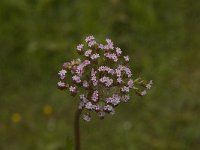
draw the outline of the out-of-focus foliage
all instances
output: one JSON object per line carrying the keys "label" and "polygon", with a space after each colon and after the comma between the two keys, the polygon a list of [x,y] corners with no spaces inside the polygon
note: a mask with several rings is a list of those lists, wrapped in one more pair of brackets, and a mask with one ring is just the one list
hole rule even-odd
{"label": "out-of-focus foliage", "polygon": [[56,150],[73,149],[73,117],[76,106],[77,99],[70,97],[67,93],[56,90],[57,72],[64,61],[76,57],[75,46],[87,35],[92,34],[100,41],[109,37],[131,56],[131,61],[136,77],[140,75],[144,78],[154,80],[154,85],[148,96],[144,98],[133,96],[130,102],[119,107],[115,116],[109,117],[102,121],[98,119],[94,120],[90,123],[81,123],[83,150],[195,150],[200,149],[200,96],[199,92],[200,84],[200,1],[196,0],[116,0],[22,0],[0,0],[0,7],[0,124],[0,150]]}

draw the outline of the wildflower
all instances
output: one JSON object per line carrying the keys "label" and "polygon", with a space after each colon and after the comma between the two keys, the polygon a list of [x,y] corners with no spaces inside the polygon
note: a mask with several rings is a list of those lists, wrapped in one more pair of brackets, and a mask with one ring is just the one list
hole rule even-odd
{"label": "wildflower", "polygon": [[67,71],[63,69],[59,71],[58,75],[59,75],[61,80],[65,79],[65,75],[67,72]]}
{"label": "wildflower", "polygon": [[98,83],[96,75],[97,74],[97,70],[96,72],[92,67],[91,76],[91,81],[92,81],[94,86],[97,86]]}
{"label": "wildflower", "polygon": [[143,92],[142,90],[141,94],[140,92],[141,96],[145,96],[147,93],[145,89]]}
{"label": "wildflower", "polygon": [[91,56],[92,61],[93,60],[99,58],[101,56],[98,54],[94,54],[92,55]]}
{"label": "wildflower", "polygon": [[85,80],[83,82],[83,87],[88,88],[89,86],[88,82]]}
{"label": "wildflower", "polygon": [[85,105],[85,103],[81,101],[79,104],[78,108],[81,109],[83,109]]}
{"label": "wildflower", "polygon": [[116,51],[118,57],[119,56],[122,54],[122,50],[120,48],[116,47]]}
{"label": "wildflower", "polygon": [[151,79],[148,84],[146,86],[147,89],[150,89],[153,83],[153,81]]}
{"label": "wildflower", "polygon": [[104,72],[105,71],[110,74],[114,75],[115,73],[114,69],[109,68],[111,67],[104,66],[100,66],[98,69],[99,72]]}
{"label": "wildflower", "polygon": [[91,120],[91,116],[90,118],[89,114],[87,114],[83,115],[83,117],[84,121],[89,122]]}
{"label": "wildflower", "polygon": [[84,94],[82,94],[79,96],[81,100],[85,99],[86,98]]}
{"label": "wildflower", "polygon": [[105,77],[105,76],[101,78],[100,81],[102,83],[103,83],[108,87],[110,87],[113,83],[113,79],[112,79],[108,77]]}
{"label": "wildflower", "polygon": [[116,54],[114,53],[105,53],[105,55],[104,53],[105,57],[115,62],[119,61],[118,60],[118,58]]}
{"label": "wildflower", "polygon": [[92,54],[92,50],[88,49],[90,50],[85,51],[84,55],[87,57],[88,57]]}
{"label": "wildflower", "polygon": [[[124,56],[121,49],[119,47],[115,47],[111,39],[106,39],[106,42],[102,44],[96,42],[94,36],[89,36],[85,38],[86,45],[80,44],[77,46],[77,50],[78,54],[85,56],[82,60],[78,58],[71,61],[65,62],[62,66],[62,70],[60,70],[58,74],[60,80],[57,84],[58,88],[62,90],[68,89],[72,96],[79,95],[79,100],[78,109],[84,110],[83,119],[88,122],[92,119],[90,115],[92,112],[97,113],[102,120],[106,114],[115,114],[115,108],[122,102],[127,102],[130,98],[129,93],[132,88],[135,92],[135,93],[141,96],[146,95],[146,90],[141,90],[137,87],[142,85],[142,88],[150,89],[152,85],[152,81],[142,81],[138,79],[134,80],[132,78],[132,72],[129,63],[130,59],[128,55]],[[66,79],[67,74],[71,79],[70,81]],[[85,46],[87,50],[83,52],[83,48],[85,48]]]}
{"label": "wildflower", "polygon": [[109,43],[113,45],[113,42],[111,41],[112,40],[107,38],[106,41],[108,43],[109,45]]}
{"label": "wildflower", "polygon": [[117,81],[120,85],[123,81],[121,77],[120,76],[118,79],[117,77]]}
{"label": "wildflower", "polygon": [[124,93],[128,93],[129,91],[129,87],[125,86],[121,88],[121,91]]}
{"label": "wildflower", "polygon": [[89,36],[87,37],[86,37],[85,41],[88,42],[89,42],[95,39],[94,36]]}
{"label": "wildflower", "polygon": [[63,89],[66,87],[65,83],[61,81],[60,80],[57,84],[58,88]]}
{"label": "wildflower", "polygon": [[84,46],[83,44],[79,44],[77,47],[78,52],[79,51],[83,51],[82,50]]}
{"label": "wildflower", "polygon": [[88,60],[83,61],[81,64],[79,64],[76,69],[76,74],[80,76],[82,76],[84,68],[90,64],[90,61]]}
{"label": "wildflower", "polygon": [[103,50],[104,49],[104,45],[103,44],[99,44],[98,48],[99,48]]}
{"label": "wildflower", "polygon": [[130,96],[128,95],[123,95],[121,98],[122,103],[123,102],[127,102],[130,98]]}
{"label": "wildflower", "polygon": [[97,103],[97,105],[93,105],[93,109],[95,112],[99,112],[100,111],[100,107]]}
{"label": "wildflower", "polygon": [[108,49],[106,50],[113,49],[114,48],[113,43],[110,39],[106,39],[107,45],[104,46],[104,49]]}
{"label": "wildflower", "polygon": [[120,103],[120,99],[121,99],[119,95],[115,94],[113,94],[112,97],[110,97],[106,99],[106,103],[111,104],[115,106],[116,106]]}
{"label": "wildflower", "polygon": [[115,71],[117,76],[117,77],[121,77],[122,72],[121,71],[118,67]]}
{"label": "wildflower", "polygon": [[79,97],[81,102],[85,103],[84,104],[88,102],[88,101],[84,94],[81,94]]}
{"label": "wildflower", "polygon": [[110,105],[106,105],[105,107],[104,105],[104,111],[107,112],[111,112],[113,109],[114,108]]}
{"label": "wildflower", "polygon": [[130,69],[131,68],[125,67],[125,70],[124,70],[129,78],[132,76],[132,73]]}
{"label": "wildflower", "polygon": [[89,41],[88,46],[91,47],[95,45],[96,43],[96,41],[92,40],[94,41]]}
{"label": "wildflower", "polygon": [[124,59],[127,63],[129,60],[129,56],[124,56]]}
{"label": "wildflower", "polygon": [[93,106],[91,102],[87,102],[85,106],[86,109],[91,110],[92,110]]}
{"label": "wildflower", "polygon": [[95,102],[97,102],[99,94],[98,95],[99,92],[97,90],[93,92],[91,99]]}
{"label": "wildflower", "polygon": [[74,86],[70,86],[69,88],[69,92],[70,91],[72,95],[75,95],[77,91],[76,87]]}
{"label": "wildflower", "polygon": [[80,77],[78,75],[74,75],[72,78],[76,83],[80,83],[81,81]]}
{"label": "wildflower", "polygon": [[134,83],[132,79],[130,79],[127,84],[128,84],[129,89],[130,88],[133,88],[134,84]]}

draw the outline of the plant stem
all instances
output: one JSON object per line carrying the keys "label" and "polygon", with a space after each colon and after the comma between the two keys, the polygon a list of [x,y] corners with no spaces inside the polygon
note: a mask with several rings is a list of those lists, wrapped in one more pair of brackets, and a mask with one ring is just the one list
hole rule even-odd
{"label": "plant stem", "polygon": [[75,113],[74,124],[74,131],[75,145],[75,150],[80,150],[81,149],[80,146],[80,117],[82,110],[81,109],[77,109]]}

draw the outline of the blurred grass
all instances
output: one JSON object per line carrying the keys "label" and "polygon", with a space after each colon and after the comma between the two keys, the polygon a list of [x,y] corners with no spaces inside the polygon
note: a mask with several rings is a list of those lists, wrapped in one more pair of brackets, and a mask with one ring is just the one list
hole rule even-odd
{"label": "blurred grass", "polygon": [[[119,150],[157,150],[195,150],[200,149],[200,101],[199,97],[200,69],[200,41],[200,1],[190,0],[175,1],[171,0],[127,0],[123,1],[115,0],[88,1],[72,0],[0,0],[0,7],[0,124],[0,150],[56,150],[73,149],[73,116],[76,106],[76,99],[70,97],[67,93],[56,90],[57,72],[64,61],[76,57],[75,47],[87,34],[93,34],[100,42],[108,36],[132,58],[131,63],[135,73],[135,77],[140,76],[147,79],[153,79],[155,83],[153,88],[147,97],[141,98],[132,95],[132,99],[129,103],[120,105],[115,116],[108,117],[103,121],[94,118],[90,124],[81,123],[83,149],[92,150],[112,149]],[[12,120],[13,114],[20,116],[20,120],[16,122]],[[53,110],[46,114],[44,110],[46,106],[50,106]]]}

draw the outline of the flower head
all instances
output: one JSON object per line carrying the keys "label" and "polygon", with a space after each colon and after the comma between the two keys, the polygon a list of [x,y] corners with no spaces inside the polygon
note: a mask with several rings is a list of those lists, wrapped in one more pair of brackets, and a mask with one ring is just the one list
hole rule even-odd
{"label": "flower head", "polygon": [[[96,42],[94,36],[88,36],[85,40],[86,44],[79,44],[77,47],[78,54],[81,55],[82,59],[75,59],[71,61],[64,63],[61,70],[58,73],[60,81],[56,85],[61,89],[67,89],[71,94],[73,96],[79,95],[79,99],[80,99],[78,107],[79,109],[84,110],[83,119],[87,122],[91,120],[91,112],[97,113],[102,120],[106,114],[114,114],[117,106],[122,102],[126,102],[130,99],[129,92],[133,89],[137,95],[143,96],[147,93],[146,89],[150,89],[152,85],[152,81],[148,82],[140,79],[133,80],[132,77],[133,74],[129,65],[130,56],[124,56],[121,49],[119,47],[115,47],[111,39],[106,39],[106,42],[102,44]],[[72,80],[67,80],[67,74]],[[84,45],[87,50],[83,49]],[[145,89],[140,90],[144,87]]]}

